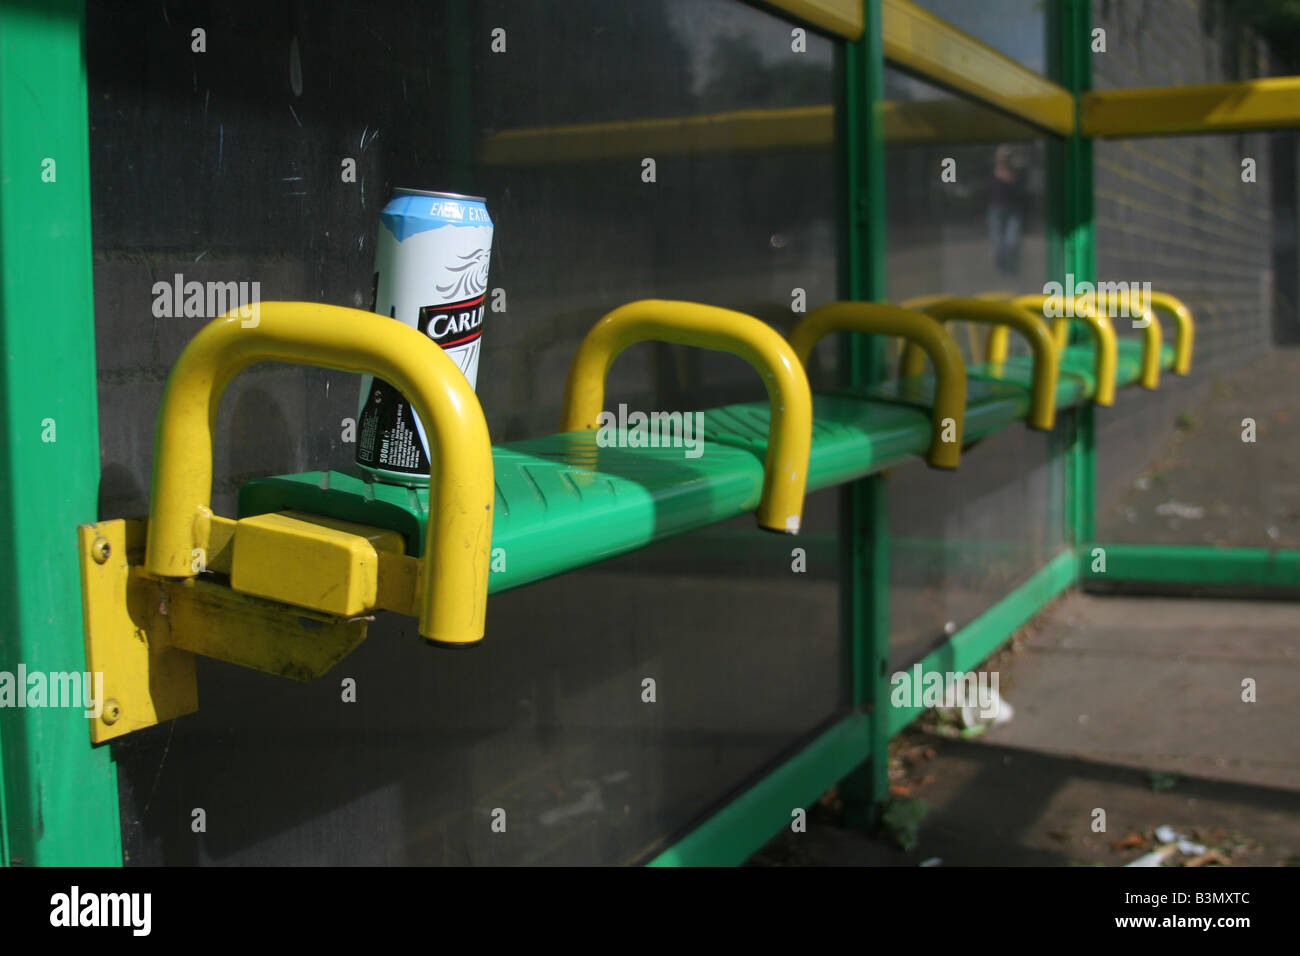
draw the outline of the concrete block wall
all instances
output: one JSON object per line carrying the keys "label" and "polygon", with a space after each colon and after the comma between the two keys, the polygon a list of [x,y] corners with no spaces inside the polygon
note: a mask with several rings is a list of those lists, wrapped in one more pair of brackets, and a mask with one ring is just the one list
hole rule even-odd
{"label": "concrete block wall", "polygon": [[[1094,146],[1096,247],[1098,278],[1111,281],[1146,281],[1185,300],[1198,320],[1194,374],[1186,381],[1167,374],[1159,392],[1128,398],[1100,415],[1098,493],[1103,508],[1131,483],[1174,431],[1177,414],[1203,394],[1216,377],[1256,357],[1272,343],[1274,210],[1271,201],[1272,177],[1284,173],[1273,168],[1269,136],[1285,134],[1234,134],[1098,141]],[[1226,82],[1262,75],[1268,68],[1268,55],[1259,40],[1233,29],[1214,0],[1093,0],[1093,23],[1106,31],[1106,52],[1092,55],[1094,88],[1105,89]],[[1243,160],[1254,160],[1254,181],[1243,181]],[[1140,336],[1122,319],[1117,326],[1122,335]]]}

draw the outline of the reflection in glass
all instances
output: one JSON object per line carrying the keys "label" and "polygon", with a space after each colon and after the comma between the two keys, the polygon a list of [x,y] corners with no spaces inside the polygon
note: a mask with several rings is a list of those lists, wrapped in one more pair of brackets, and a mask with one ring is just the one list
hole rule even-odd
{"label": "reflection in glass", "polygon": [[[889,298],[895,302],[932,294],[967,295],[1040,292],[1047,277],[1045,214],[1045,138],[1003,115],[889,69],[885,92],[896,113],[907,116],[946,114],[950,121],[932,126],[926,136],[895,136],[886,151]],[[893,473],[889,481],[891,535],[891,654],[896,668],[918,659],[1034,573],[1064,547],[1064,469],[1054,453],[1074,422],[1066,413],[1050,436],[1014,426],[966,450],[959,472],[942,474],[914,463]],[[984,327],[955,322],[950,325],[969,362],[983,361]],[[1020,336],[1010,337],[1015,354],[1029,354]]]}
{"label": "reflection in glass", "polygon": [[[924,141],[915,136],[892,139],[886,152],[887,182],[889,295],[894,302],[929,294],[974,295],[993,291],[1040,292],[1046,279],[1045,196],[1046,162],[1045,139],[1031,128],[973,102],[945,92],[899,72],[886,71],[886,96],[902,115],[942,111],[950,118]],[[963,335],[970,359],[982,353],[969,351],[969,338]]]}
{"label": "reflection in glass", "polygon": [[1008,57],[1020,65],[1041,74],[1046,74],[1046,16],[1044,0],[927,0],[912,0],[918,6]]}

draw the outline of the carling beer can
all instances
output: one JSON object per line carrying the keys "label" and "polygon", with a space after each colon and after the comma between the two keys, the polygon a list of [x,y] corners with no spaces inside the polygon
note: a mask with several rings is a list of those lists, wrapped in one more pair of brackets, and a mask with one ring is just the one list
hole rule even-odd
{"label": "carling beer can", "polygon": [[[493,229],[483,198],[399,188],[382,212],[376,254],[372,311],[399,320],[431,337],[456,363],[472,387],[476,385]],[[404,397],[391,384],[368,375],[362,378],[358,417],[356,461],[382,481],[411,485],[427,485],[430,464],[426,428]]]}

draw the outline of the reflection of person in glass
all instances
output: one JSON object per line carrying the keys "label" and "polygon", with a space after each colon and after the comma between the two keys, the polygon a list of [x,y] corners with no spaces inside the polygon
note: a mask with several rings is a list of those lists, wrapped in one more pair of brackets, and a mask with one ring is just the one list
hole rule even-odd
{"label": "reflection of person in glass", "polygon": [[1020,242],[1024,224],[1027,201],[1027,192],[1024,173],[1013,161],[1012,147],[1004,144],[997,147],[994,158],[994,167],[989,187],[988,224],[995,265],[1001,276],[1017,277],[1020,270]]}

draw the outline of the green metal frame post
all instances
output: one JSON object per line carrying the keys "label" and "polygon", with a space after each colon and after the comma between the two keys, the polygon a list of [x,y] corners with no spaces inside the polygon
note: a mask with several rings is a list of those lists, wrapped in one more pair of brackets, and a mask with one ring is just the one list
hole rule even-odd
{"label": "green metal frame post", "polygon": [[[99,444],[94,336],[86,73],[83,48],[84,12],[82,0],[0,1],[0,323],[0,529],[0,590],[0,669],[14,675],[22,663],[29,673],[85,672],[85,662],[76,526],[97,519]],[[107,748],[92,748],[82,708],[0,707],[0,817],[1,860],[14,865],[121,865],[122,857],[116,772]]]}
{"label": "green metal frame post", "polygon": [[[1075,283],[1096,281],[1096,266],[1094,236],[1093,142],[1081,135],[1078,108],[1079,98],[1091,89],[1091,0],[1059,0],[1058,4],[1049,6],[1049,42],[1055,61],[1055,79],[1076,98],[1076,128],[1068,140],[1058,145],[1059,189],[1052,190],[1060,195],[1057,223],[1059,234],[1053,249],[1064,281],[1065,274],[1073,274]],[[1068,482],[1067,517],[1071,541],[1082,561],[1095,535],[1095,406],[1086,402],[1075,410],[1073,443],[1067,458]]]}
{"label": "green metal frame post", "polygon": [[[838,539],[841,552],[840,584],[843,658],[843,700],[851,712],[827,728],[761,780],[746,789],[649,861],[650,866],[742,864],[795,808],[808,806],[838,779],[849,825],[870,825],[887,792],[887,756],[890,727],[887,709],[889,645],[889,542],[884,478],[878,474],[842,489]],[[859,41],[843,43],[837,63],[841,98],[836,114],[840,194],[839,295],[847,300],[886,301],[883,101],[884,67],[880,0],[864,0],[865,30]],[[877,380],[884,373],[885,345],[875,337],[840,337],[839,345],[841,383],[862,385]]]}
{"label": "green metal frame post", "polygon": [[[845,653],[845,696],[853,711],[865,711],[870,721],[870,752],[865,762],[839,784],[847,826],[870,827],[888,791],[888,726],[885,704],[888,698],[890,576],[887,485],[884,475],[875,475],[848,485],[841,493],[841,615]],[[841,131],[841,180],[845,204],[840,281],[843,299],[886,302],[885,150],[883,125],[884,69],[880,0],[865,0],[865,30],[860,40],[844,44]],[[876,381],[883,373],[884,343],[876,336],[841,339],[845,385],[860,386]]]}

